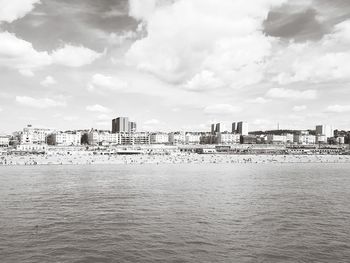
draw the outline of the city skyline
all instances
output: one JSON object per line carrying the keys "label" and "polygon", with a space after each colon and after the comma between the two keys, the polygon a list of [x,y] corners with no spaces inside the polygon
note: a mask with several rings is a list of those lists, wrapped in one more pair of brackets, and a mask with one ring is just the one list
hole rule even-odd
{"label": "city skyline", "polygon": [[241,119],[248,122],[251,130],[286,129],[307,129],[321,123],[330,123],[339,129],[350,130],[350,124],[346,117],[350,110],[349,96],[350,54],[348,47],[350,43],[350,3],[345,0],[330,1],[318,0],[301,1],[273,0],[262,0],[254,4],[244,1],[237,1],[191,0],[163,1],[149,0],[91,1],[23,0],[14,0],[5,4],[0,2],[0,122],[0,133],[7,133],[21,129],[24,124],[31,123],[35,126],[55,128],[61,130],[88,128],[110,129],[110,121],[115,113],[119,116],[129,116],[131,120],[137,120],[139,130],[161,131],[184,130],[191,131],[208,130],[209,124]]}

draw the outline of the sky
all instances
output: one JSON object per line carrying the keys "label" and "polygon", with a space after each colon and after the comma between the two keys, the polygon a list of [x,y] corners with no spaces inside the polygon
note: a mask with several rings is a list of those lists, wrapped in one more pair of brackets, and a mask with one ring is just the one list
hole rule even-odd
{"label": "sky", "polygon": [[350,112],[350,1],[342,0],[128,0],[0,0],[0,132],[7,133],[20,130],[28,124],[61,130],[84,129],[111,129],[111,119],[120,116],[127,116],[138,124],[138,130],[161,131],[210,131],[210,123],[223,122],[229,130],[229,123],[237,121],[248,121],[250,130],[280,129],[312,129],[318,124],[330,124],[336,128],[350,130],[349,116]]}

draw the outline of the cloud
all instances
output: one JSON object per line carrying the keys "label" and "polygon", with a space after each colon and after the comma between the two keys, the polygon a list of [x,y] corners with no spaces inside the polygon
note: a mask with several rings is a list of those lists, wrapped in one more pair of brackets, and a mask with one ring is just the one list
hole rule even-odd
{"label": "cloud", "polygon": [[45,79],[40,82],[41,85],[45,87],[47,87],[53,85],[57,83],[55,79],[51,76],[47,76]]}
{"label": "cloud", "polygon": [[10,23],[18,19],[23,17],[28,13],[33,10],[33,9],[35,5],[36,4],[40,3],[40,0],[0,0],[0,25],[2,21],[3,22],[7,22]]}
{"label": "cloud", "polygon": [[6,32],[0,32],[0,66],[8,67],[19,70],[23,75],[30,76],[33,74],[32,69],[40,68],[51,64],[51,59],[50,55],[46,52],[40,52],[35,50],[30,42],[17,38],[14,34],[4,31]]}
{"label": "cloud", "polygon": [[206,70],[204,70],[196,75],[184,85],[185,88],[189,90],[196,91],[200,91],[215,90],[224,86],[226,84],[215,76],[214,73]]}
{"label": "cloud", "polygon": [[146,121],[145,120],[144,125],[156,125],[160,123],[160,121],[156,119],[151,119]]}
{"label": "cloud", "polygon": [[293,109],[294,112],[299,112],[303,111],[307,109],[307,106],[305,105],[301,105],[299,106],[294,106]]}
{"label": "cloud", "polygon": [[242,110],[241,108],[237,106],[233,106],[229,104],[214,104],[216,105],[211,105],[204,108],[204,113],[210,115],[215,115],[230,114],[239,112]]}
{"label": "cloud", "polygon": [[20,69],[19,72],[20,74],[26,77],[33,77],[35,75],[33,71],[30,69]]}
{"label": "cloud", "polygon": [[39,109],[42,109],[54,107],[62,107],[66,106],[66,102],[61,100],[55,100],[48,98],[36,98],[25,96],[16,96],[15,101],[19,104],[25,106],[31,107]]}
{"label": "cloud", "polygon": [[156,5],[157,0],[129,0],[129,15],[139,20],[145,20],[154,12]]}
{"label": "cloud", "polygon": [[[223,0],[219,3],[215,0],[188,0],[170,1],[163,6],[153,1],[135,1],[130,2],[131,9],[130,15],[145,21],[147,33],[144,38],[137,41],[131,46],[126,55],[126,60],[128,64],[158,77],[163,80],[189,89],[196,90],[213,88],[228,87],[235,89],[260,82],[263,78],[267,60],[272,54],[272,46],[276,39],[272,37],[266,37],[262,31],[262,24],[272,6],[278,6],[285,2],[284,0],[262,0],[252,3],[241,0],[234,1],[230,0]],[[148,11],[141,11],[141,5],[146,5]]]}
{"label": "cloud", "polygon": [[301,43],[295,43],[291,42],[287,47],[279,46],[280,52],[271,60],[269,72],[274,75],[273,80],[283,85],[296,82],[323,83],[333,81],[339,81],[350,80],[350,52],[348,48],[350,44],[350,20],[346,20],[336,25],[331,33],[326,35],[320,41],[312,41]]}
{"label": "cloud", "polygon": [[267,96],[272,98],[295,99],[310,99],[308,100],[316,99],[317,97],[317,91],[315,90],[308,90],[302,91],[284,88],[273,88],[269,90],[268,91],[266,95]]}
{"label": "cloud", "polygon": [[350,105],[331,105],[326,108],[326,112],[337,113],[341,113],[350,112]]}
{"label": "cloud", "polygon": [[65,44],[65,46],[52,52],[52,57],[53,63],[70,67],[79,67],[90,64],[103,55],[103,54],[97,52],[88,48],[81,46],[74,46],[69,44]]}
{"label": "cloud", "polygon": [[98,104],[94,104],[96,105],[87,106],[86,109],[88,111],[94,112],[107,113],[111,112],[111,109],[108,108]]}
{"label": "cloud", "polygon": [[29,77],[35,76],[33,71],[54,64],[58,64],[73,67],[79,67],[85,65],[90,64],[95,60],[102,56],[102,54],[81,46],[77,47],[76,46],[66,45],[62,48],[56,50],[51,54],[45,51],[36,51],[31,43],[17,37],[13,34],[6,31],[4,32],[0,32],[0,66],[18,70],[20,74]]}
{"label": "cloud", "polygon": [[114,90],[114,91],[127,89],[126,88],[128,87],[128,83],[116,77],[113,77],[101,74],[98,73],[93,75],[90,82],[88,84],[88,90],[91,91],[97,91],[102,92],[107,89],[108,90]]}
{"label": "cloud", "polygon": [[262,97],[258,97],[254,99],[250,99],[246,101],[249,103],[258,104],[264,104],[268,102],[268,100]]}

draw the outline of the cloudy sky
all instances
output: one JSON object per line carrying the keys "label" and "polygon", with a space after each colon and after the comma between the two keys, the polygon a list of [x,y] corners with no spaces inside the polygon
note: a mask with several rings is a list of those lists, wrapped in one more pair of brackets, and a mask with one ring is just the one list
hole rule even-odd
{"label": "cloudy sky", "polygon": [[278,122],[281,128],[312,128],[318,123],[332,124],[337,128],[350,129],[349,115],[350,111],[350,0],[340,0],[146,0],[0,0],[0,132],[9,132],[22,129],[26,124],[61,129],[82,129],[89,128],[110,129],[112,117],[127,116],[136,121],[140,130],[208,130],[211,122],[230,122],[240,120],[248,121],[252,130],[276,128]]}

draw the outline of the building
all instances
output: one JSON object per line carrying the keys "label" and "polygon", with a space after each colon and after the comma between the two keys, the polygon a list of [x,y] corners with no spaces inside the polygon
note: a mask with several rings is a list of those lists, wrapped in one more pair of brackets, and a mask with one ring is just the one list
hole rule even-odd
{"label": "building", "polygon": [[22,145],[17,145],[16,150],[21,152],[38,153],[43,153],[47,152],[47,145],[45,144],[20,144]]}
{"label": "building", "polygon": [[283,133],[285,134],[281,134],[286,137],[286,143],[293,143],[294,139],[294,134],[290,133]]}
{"label": "building", "polygon": [[219,144],[236,144],[240,143],[240,136],[239,134],[225,133],[218,133],[216,143]]}
{"label": "building", "polygon": [[10,136],[8,136],[0,135],[0,147],[9,147],[10,140]]}
{"label": "building", "polygon": [[237,133],[241,135],[247,136],[249,132],[248,125],[248,123],[246,122],[241,122],[243,121],[237,123]]}
{"label": "building", "polygon": [[168,144],[169,142],[169,135],[166,133],[154,133],[150,134],[150,143],[153,144]]}
{"label": "building", "polygon": [[280,135],[268,134],[266,138],[266,142],[269,144],[286,144],[287,142],[287,136],[285,135]]}
{"label": "building", "polygon": [[128,117],[119,117],[117,118],[112,120],[112,133],[129,132],[129,121]]}
{"label": "building", "polygon": [[169,138],[169,143],[174,145],[181,144],[185,144],[185,132],[173,132],[168,134]]}
{"label": "building", "polygon": [[149,144],[151,143],[150,138],[150,134],[145,132],[139,132],[135,133],[120,133],[118,134],[119,138],[119,144],[124,145],[140,145]]}
{"label": "building", "polygon": [[41,128],[35,128],[31,126],[33,125],[29,125],[25,128],[24,128],[22,133],[21,134],[20,139],[20,143],[23,144],[46,144],[47,142],[47,136],[55,131],[53,129]]}
{"label": "building", "polygon": [[137,127],[136,122],[129,122],[129,132],[134,133],[137,131]]}
{"label": "building", "polygon": [[211,124],[211,134],[215,134],[215,124]]}
{"label": "building", "polygon": [[47,144],[51,145],[64,146],[77,146],[81,145],[81,136],[82,136],[81,132],[56,132],[47,136]]}
{"label": "building", "polygon": [[120,137],[118,133],[111,133],[107,131],[98,131],[93,129],[88,132],[88,144],[91,145],[101,145],[116,144],[114,145],[120,144],[120,140],[119,139]]}
{"label": "building", "polygon": [[232,133],[237,133],[237,131],[236,122],[233,122],[232,125]]}
{"label": "building", "polygon": [[257,144],[258,142],[258,137],[255,135],[241,135],[240,138],[240,143],[243,144]]}
{"label": "building", "polygon": [[310,135],[309,132],[305,131],[303,131],[298,134],[295,134],[294,137],[293,141],[295,144],[306,145],[314,145],[316,142],[316,136],[314,135]]}
{"label": "building", "polygon": [[217,138],[218,138],[216,134],[202,134],[200,138],[200,144],[217,144]]}
{"label": "building", "polygon": [[330,125],[317,125],[316,128],[316,135],[324,135],[328,138],[330,138],[334,136],[334,134],[333,127]]}
{"label": "building", "polygon": [[323,135],[319,134],[317,135],[316,136],[316,143],[319,144],[327,144],[328,140],[326,136],[327,135]]}
{"label": "building", "polygon": [[221,128],[222,125],[219,123],[217,123],[215,127],[215,131],[216,133],[220,133],[221,131],[222,126]]}
{"label": "building", "polygon": [[185,144],[200,144],[201,136],[201,134],[199,133],[186,133],[185,138]]}

